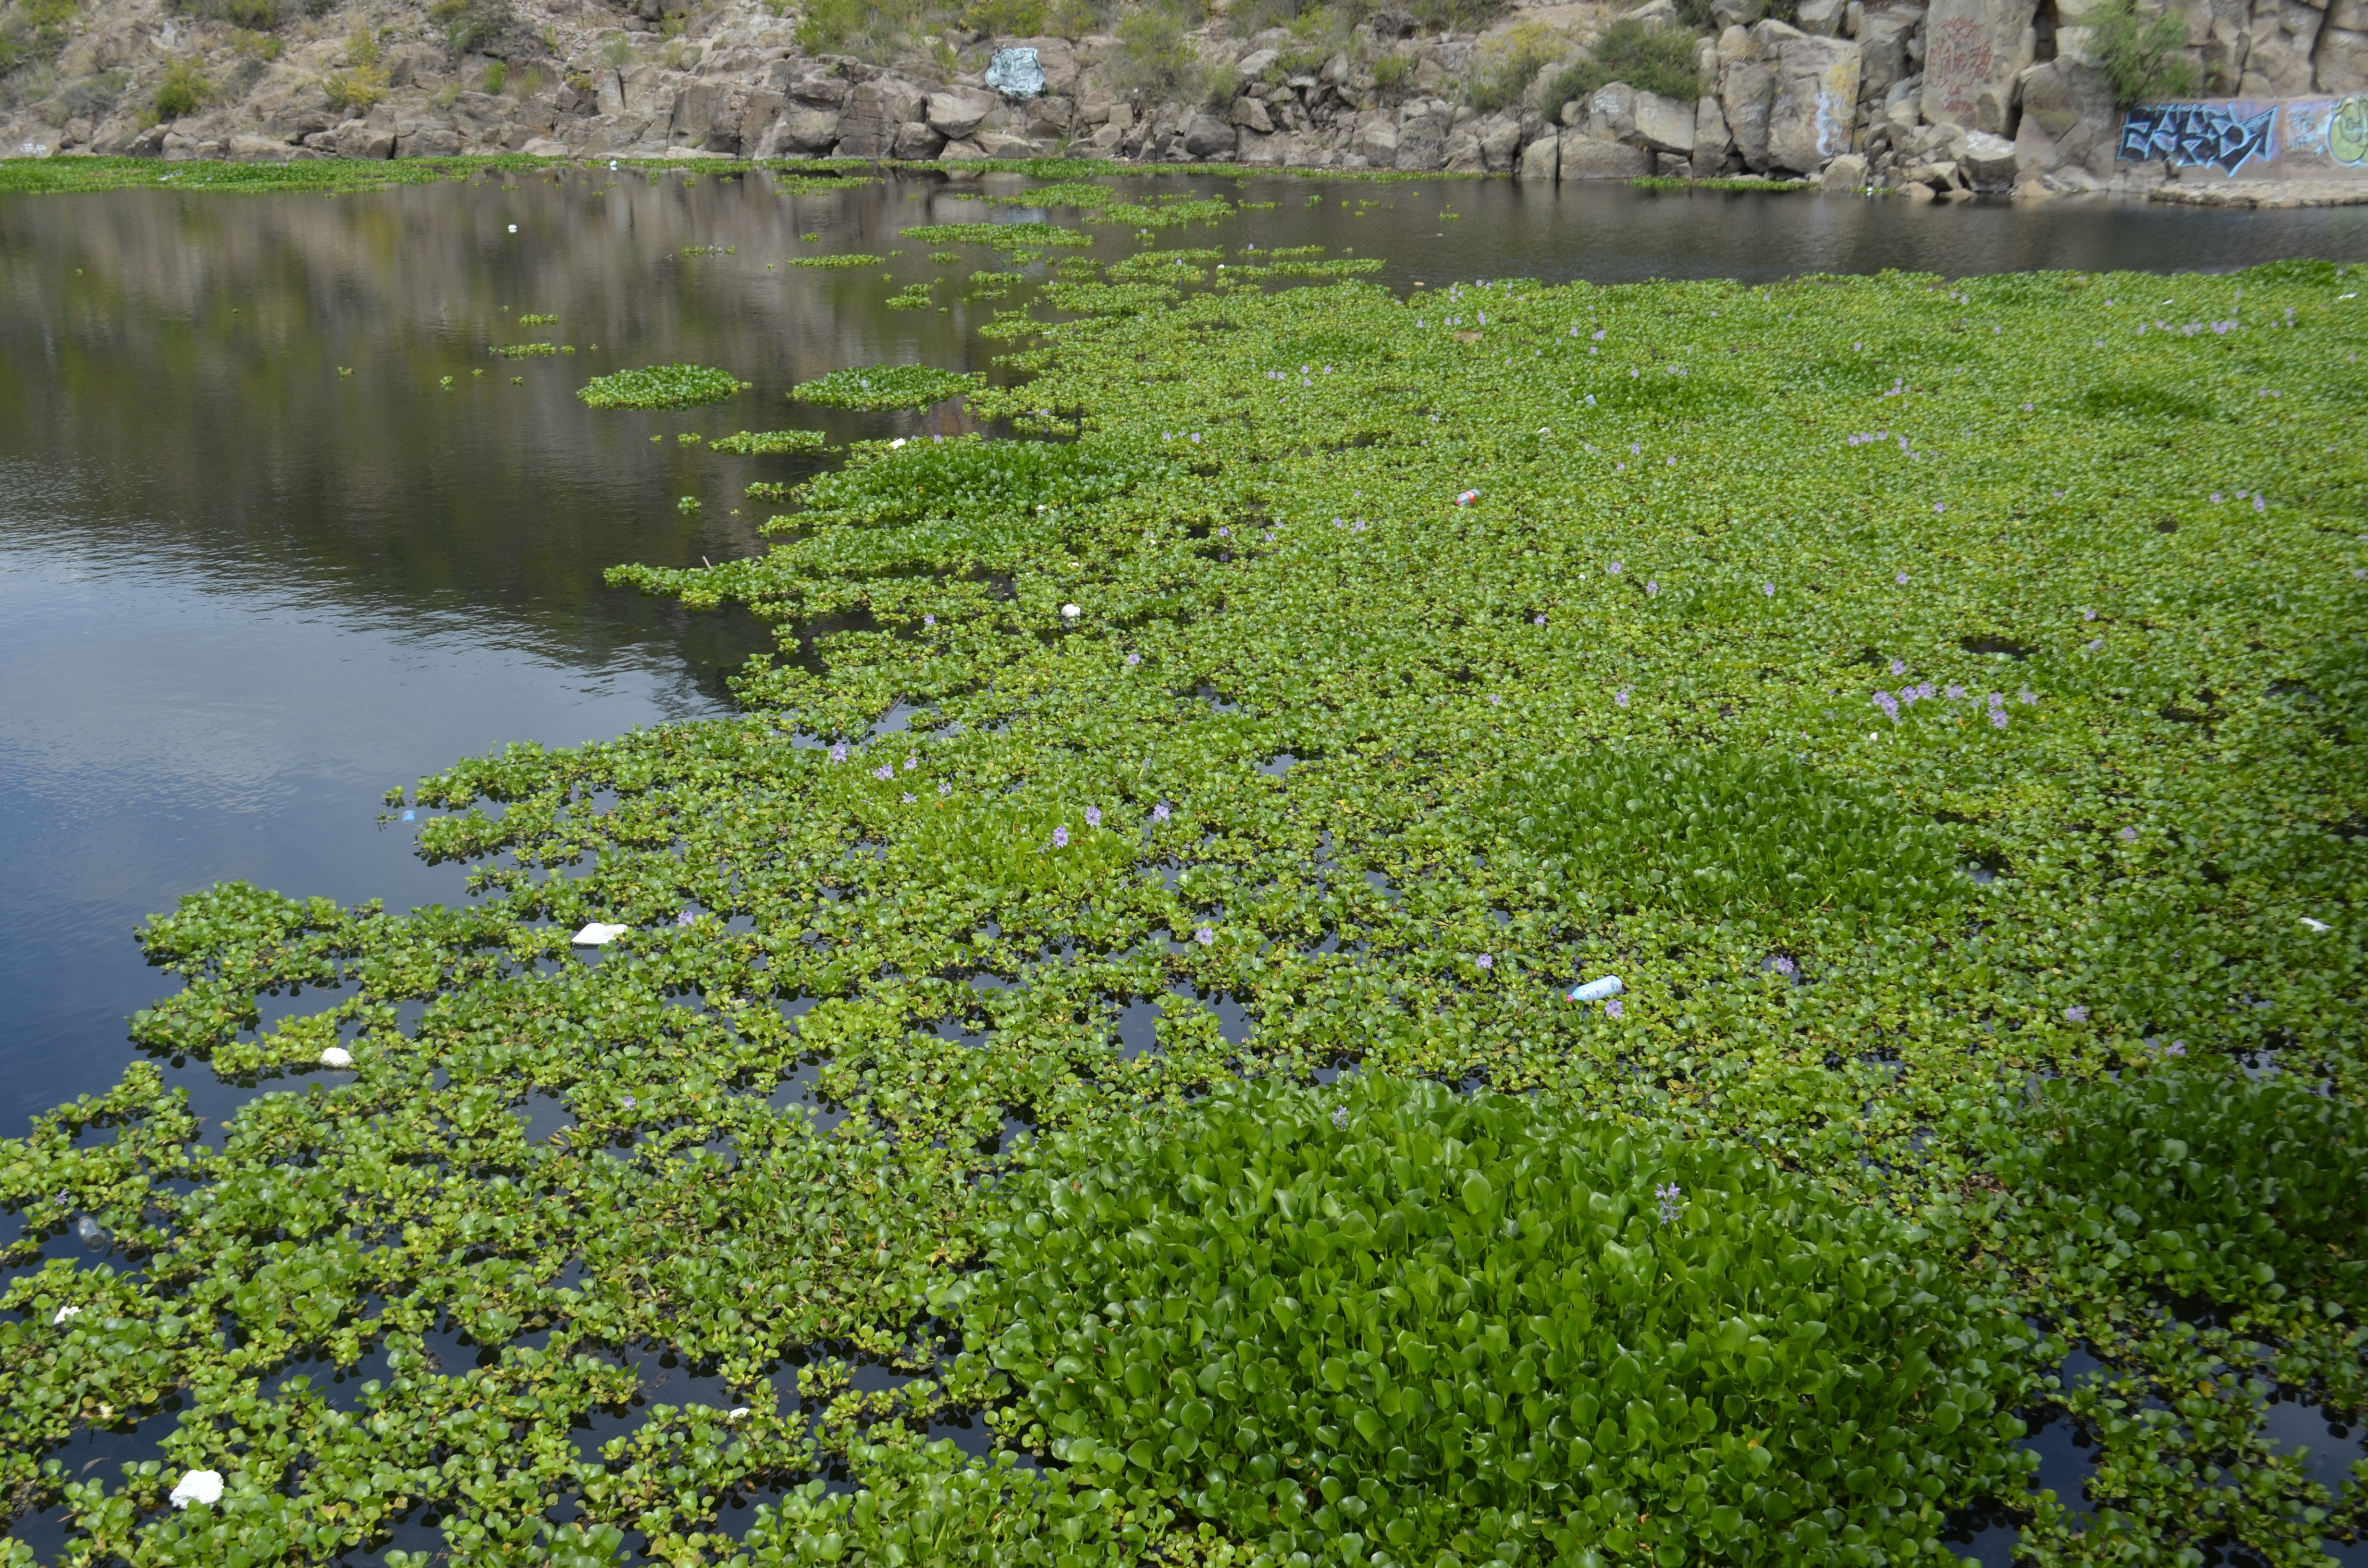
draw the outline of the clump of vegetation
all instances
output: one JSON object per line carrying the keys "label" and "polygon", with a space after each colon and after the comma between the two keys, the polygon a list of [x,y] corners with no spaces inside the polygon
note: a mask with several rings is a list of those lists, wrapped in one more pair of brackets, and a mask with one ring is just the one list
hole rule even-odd
{"label": "clump of vegetation", "polygon": [[1042,249],[1091,246],[1094,237],[1081,231],[1033,221],[1005,223],[945,223],[901,228],[899,237],[923,244],[973,244],[1007,251],[1031,248]]}
{"label": "clump of vegetation", "polygon": [[2186,1069],[2187,1043],[2162,1040],[2157,1049],[2166,1070],[2110,1082],[2048,1082],[2029,1100],[2009,1102],[1979,1135],[1997,1153],[1990,1166],[2017,1199],[2004,1221],[2037,1264],[2070,1273],[2092,1285],[2123,1280],[2247,1309],[2298,1290],[2368,1311],[2368,1110],[2283,1074],[2262,1080]]}
{"label": "clump of vegetation", "polygon": [[1571,56],[1575,48],[1567,36],[1537,22],[1521,22],[1484,39],[1471,61],[1466,87],[1467,99],[1476,109],[1492,110],[1521,103],[1541,71]]}
{"label": "clump of vegetation", "polygon": [[322,86],[332,106],[351,116],[363,115],[386,97],[391,89],[388,72],[373,60],[355,60],[345,68],[328,73],[323,77]]}
{"label": "clump of vegetation", "polygon": [[992,1207],[990,1272],[940,1293],[1021,1392],[1026,1443],[1261,1543],[1273,1557],[1529,1562],[1589,1548],[1613,1560],[1810,1560],[1847,1531],[1903,1555],[1938,1551],[1945,1499],[2009,1491],[2034,1460],[2010,1449],[2033,1334],[1918,1250],[1916,1233],[1731,1147],[1641,1138],[1602,1121],[1493,1096],[1466,1100],[1437,1085],[1377,1078],[1332,1093],[1272,1083],[1236,1086],[1145,1131],[1116,1122],[1054,1137],[1030,1153]]}
{"label": "clump of vegetation", "polygon": [[1675,752],[1592,753],[1547,760],[1511,781],[1500,800],[1508,838],[1520,855],[1536,858],[1537,875],[1587,896],[1728,915],[1815,909],[1895,917],[1955,900],[1968,889],[1945,831],[1907,820],[1889,801],[1782,758],[1724,749]]}
{"label": "clump of vegetation", "polygon": [[456,54],[472,52],[515,26],[517,17],[509,0],[434,0],[428,9],[429,18],[444,29],[446,44]]}
{"label": "clump of vegetation", "polygon": [[1122,13],[1116,25],[1117,48],[1104,72],[1118,92],[1138,104],[1167,101],[1201,102],[1231,96],[1235,81],[1230,74],[1213,70],[1200,55],[1186,34],[1191,22],[1173,5],[1154,2]]}
{"label": "clump of vegetation", "polygon": [[793,399],[816,405],[852,409],[880,410],[925,407],[973,391],[985,384],[984,376],[949,371],[917,364],[843,369],[796,385],[790,393]]}
{"label": "clump of vegetation", "polygon": [[736,455],[774,455],[819,449],[825,444],[823,432],[804,429],[787,429],[767,432],[744,431],[709,442],[710,450]]}
{"label": "clump of vegetation", "polygon": [[167,122],[196,113],[212,97],[213,87],[200,71],[199,62],[192,57],[183,57],[171,61],[154,90],[150,106],[155,122]]}
{"label": "clump of vegetation", "polygon": [[2184,53],[2188,41],[2188,23],[2183,14],[2169,8],[2142,12],[2134,0],[2102,0],[2081,16],[2080,24],[2088,32],[2088,46],[2112,88],[2116,108],[2126,110],[2146,103],[2188,97],[2197,91],[2199,66]]}
{"label": "clump of vegetation", "polygon": [[551,357],[559,353],[559,346],[546,342],[538,342],[497,346],[492,351],[498,356],[508,358],[529,357]]}
{"label": "clump of vegetation", "polygon": [[1702,89],[1697,39],[1681,29],[1655,26],[1637,18],[1622,18],[1609,25],[1589,48],[1588,57],[1554,74],[1539,96],[1538,108],[1549,115],[1572,99],[1584,99],[1611,82],[1622,82],[1634,88],[1687,101],[1694,100]]}
{"label": "clump of vegetation", "polygon": [[846,253],[827,256],[789,257],[779,264],[791,267],[813,269],[839,269],[861,267],[883,264],[885,257],[861,253]]}
{"label": "clump of vegetation", "polygon": [[624,370],[596,379],[577,392],[579,398],[592,407],[656,409],[689,407],[727,399],[753,384],[736,380],[724,370],[693,364],[675,364]]}

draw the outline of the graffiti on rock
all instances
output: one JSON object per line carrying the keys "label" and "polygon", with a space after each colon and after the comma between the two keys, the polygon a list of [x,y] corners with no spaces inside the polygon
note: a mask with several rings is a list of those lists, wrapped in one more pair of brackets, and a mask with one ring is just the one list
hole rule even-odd
{"label": "graffiti on rock", "polygon": [[2123,161],[2138,162],[2163,159],[2180,166],[2214,166],[2231,176],[2250,160],[2274,161],[2278,154],[2274,130],[2280,107],[2232,103],[2147,106],[2129,111],[2124,120],[2118,155]]}

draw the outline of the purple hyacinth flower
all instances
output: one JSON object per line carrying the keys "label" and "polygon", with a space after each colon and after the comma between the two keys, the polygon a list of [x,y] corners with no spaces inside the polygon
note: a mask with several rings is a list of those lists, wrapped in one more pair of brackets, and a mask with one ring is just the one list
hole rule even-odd
{"label": "purple hyacinth flower", "polygon": [[916,770],[919,765],[917,756],[908,756],[905,762],[904,767],[906,771]]}
{"label": "purple hyacinth flower", "polygon": [[916,798],[910,790],[903,793],[902,803],[907,805],[916,803]]}
{"label": "purple hyacinth flower", "polygon": [[1933,506],[1933,510],[1936,515],[1943,513],[1945,509],[1944,504],[1936,502]]}
{"label": "purple hyacinth flower", "polygon": [[1791,957],[1784,955],[1777,955],[1773,960],[1772,968],[1777,972],[1791,978],[1797,974],[1797,965]]}
{"label": "purple hyacinth flower", "polygon": [[1774,597],[1777,591],[1775,585],[1771,583],[1762,585],[1763,597]]}
{"label": "purple hyacinth flower", "polygon": [[1159,823],[1168,821],[1170,814],[1169,807],[1164,802],[1155,804],[1152,813],[1152,820],[1156,823]]}
{"label": "purple hyacinth flower", "polygon": [[1212,928],[1203,926],[1196,931],[1195,939],[1199,944],[1204,947],[1212,946],[1216,938]]}
{"label": "purple hyacinth flower", "polygon": [[679,913],[676,921],[677,926],[686,927],[694,924],[695,917],[691,911],[686,909]]}
{"label": "purple hyacinth flower", "polygon": [[844,742],[833,745],[828,752],[828,760],[834,764],[846,762],[848,755],[848,746]]}
{"label": "purple hyacinth flower", "polygon": [[1890,673],[1895,676],[1904,676],[1907,672],[1907,666],[1903,661],[1896,659],[1890,662]]}
{"label": "purple hyacinth flower", "polygon": [[2162,1048],[2163,1053],[2167,1056],[2183,1058],[2187,1053],[2183,1041],[2173,1040]]}
{"label": "purple hyacinth flower", "polygon": [[2125,826],[2118,832],[2117,835],[2123,843],[2135,843],[2139,836],[2138,830],[2134,826]]}
{"label": "purple hyacinth flower", "polygon": [[1502,699],[1500,694],[1490,694],[1489,700],[1491,706],[1501,706]]}
{"label": "purple hyacinth flower", "polygon": [[1648,597],[1656,596],[1660,589],[1656,580],[1647,582],[1645,591]]}
{"label": "purple hyacinth flower", "polygon": [[636,1101],[634,1096],[628,1095],[621,1097],[621,1103],[624,1108],[631,1109],[635,1107]]}
{"label": "purple hyacinth flower", "polygon": [[2019,692],[2018,699],[2021,703],[2027,705],[2034,704],[2038,699],[2036,694],[2025,687]]}
{"label": "purple hyacinth flower", "polygon": [[1987,705],[1991,710],[1998,710],[2003,708],[2005,700],[2001,693],[1993,692],[1988,695]]}
{"label": "purple hyacinth flower", "polygon": [[2085,1023],[2090,1015],[2087,1006],[2076,1005],[2066,1008],[2064,1012],[2065,1022],[2074,1024]]}
{"label": "purple hyacinth flower", "polygon": [[1629,705],[1630,695],[1628,690],[1623,688],[1616,692],[1614,699],[1616,705],[1623,709]]}
{"label": "purple hyacinth flower", "polygon": [[1623,569],[1622,564],[1620,561],[1614,560],[1610,562],[1607,568],[1608,574],[1617,575],[1621,574]]}
{"label": "purple hyacinth flower", "polygon": [[1335,1108],[1331,1117],[1332,1124],[1338,1129],[1345,1131],[1349,1124],[1349,1112],[1345,1107]]}
{"label": "purple hyacinth flower", "polygon": [[1089,806],[1085,811],[1085,819],[1089,828],[1099,828],[1101,824],[1101,813],[1099,807]]}
{"label": "purple hyacinth flower", "polygon": [[1065,848],[1069,842],[1069,836],[1065,826],[1056,826],[1053,833],[1052,839],[1053,848]]}
{"label": "purple hyacinth flower", "polygon": [[933,628],[936,624],[936,617],[933,613],[925,615],[924,623],[925,628]]}
{"label": "purple hyacinth flower", "polygon": [[1674,1223],[1682,1211],[1682,1191],[1676,1183],[1656,1187],[1657,1214],[1663,1224]]}
{"label": "purple hyacinth flower", "polygon": [[1543,614],[1538,614],[1533,619],[1533,625],[1542,627],[1547,623],[1547,617]]}
{"label": "purple hyacinth flower", "polygon": [[1486,953],[1479,954],[1475,960],[1476,967],[1485,971],[1493,969],[1493,955]]}
{"label": "purple hyacinth flower", "polygon": [[894,767],[893,764],[883,764],[873,771],[873,777],[884,780],[892,779],[894,775]]}
{"label": "purple hyacinth flower", "polygon": [[953,788],[950,780],[941,780],[938,789],[938,792],[940,798],[949,798]]}
{"label": "purple hyacinth flower", "polygon": [[1605,1005],[1605,1016],[1610,1018],[1618,1019],[1624,1017],[1624,1009],[1622,1000],[1616,997],[1607,1001]]}
{"label": "purple hyacinth flower", "polygon": [[1918,687],[1911,685],[1902,688],[1899,694],[1900,700],[1906,705],[1912,706],[1921,699],[1921,692]]}
{"label": "purple hyacinth flower", "polygon": [[1229,527],[1221,527],[1217,531],[1217,538],[1231,538],[1231,531]]}
{"label": "purple hyacinth flower", "polygon": [[1903,570],[1896,574],[1896,583],[1900,585],[1907,585],[1910,580],[1909,574]]}
{"label": "purple hyacinth flower", "polygon": [[2252,504],[2253,509],[2257,514],[2266,510],[2266,501],[2258,494],[2253,497]]}
{"label": "purple hyacinth flower", "polygon": [[1952,684],[1945,688],[1944,696],[1947,700],[1952,701],[1964,699],[1966,694],[1964,688],[1959,685]]}
{"label": "purple hyacinth flower", "polygon": [[1995,728],[2001,729],[2008,727],[2009,720],[2007,713],[2002,710],[1994,710],[1989,714],[1989,720]]}
{"label": "purple hyacinth flower", "polygon": [[1130,653],[1125,661],[1128,666],[1132,667],[1139,665],[1141,662],[1141,656],[1139,653]]}

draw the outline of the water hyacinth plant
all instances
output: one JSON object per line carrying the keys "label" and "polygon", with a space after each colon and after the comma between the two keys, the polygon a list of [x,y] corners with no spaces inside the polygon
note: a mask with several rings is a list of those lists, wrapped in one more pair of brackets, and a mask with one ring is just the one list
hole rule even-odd
{"label": "water hyacinth plant", "polygon": [[595,379],[575,394],[594,408],[673,409],[696,406],[730,398],[753,384],[738,381],[725,371],[706,366],[677,364],[623,370]]}
{"label": "water hyacinth plant", "polygon": [[762,432],[743,431],[708,442],[709,450],[735,455],[776,455],[797,451],[819,450],[827,440],[822,432],[803,429],[789,429]]}
{"label": "water hyacinth plant", "polygon": [[885,365],[841,369],[797,385],[790,394],[795,400],[821,406],[877,411],[925,407],[984,387],[985,378],[916,365]]}
{"label": "water hyacinth plant", "polygon": [[[1166,290],[1159,307],[1063,320],[1033,277],[1006,275],[1004,385],[965,384],[970,413],[1002,435],[857,439],[827,472],[757,483],[768,549],[700,569],[620,567],[614,581],[769,620],[780,652],[741,671],[734,716],[466,759],[388,801],[456,892],[411,913],[224,883],[144,925],[143,949],[178,985],[131,1022],[148,1062],[0,1147],[0,1199],[20,1218],[0,1336],[0,1482],[65,1527],[75,1561],[189,1565],[415,1551],[427,1509],[456,1560],[1305,1566],[1350,1548],[1368,1568],[1936,1564],[1958,1507],[2002,1508],[2045,1568],[2248,1554],[2300,1568],[2365,1526],[2360,1488],[2272,1441],[2271,1382],[2350,1422],[2368,1414],[2357,1248],[2368,855],[2357,754],[2368,732],[2368,476],[2357,449],[2357,277],[2317,263],[2196,278],[1809,278],[1784,284],[1278,286],[1183,252],[1053,281]],[[2085,1497],[2030,1490],[2015,1421],[2068,1423],[2095,1460]],[[250,1096],[213,1126],[164,1074],[175,1061]],[[85,1469],[68,1443],[138,1424],[144,1460]],[[219,1503],[168,1501],[196,1471],[224,1478]],[[2102,1370],[2055,1384],[2074,1343]]]}
{"label": "water hyacinth plant", "polygon": [[1027,1441],[1144,1499],[1160,1498],[1258,1546],[1267,1561],[1520,1562],[1550,1556],[1722,1562],[1825,1562],[1846,1542],[1898,1560],[1938,1550],[1944,1496],[2010,1489],[2022,1462],[1998,1439],[2019,1434],[2020,1351],[2033,1335],[2016,1317],[1916,1251],[1917,1237],[1727,1145],[1655,1142],[1565,1111],[1379,1077],[1338,1096],[1268,1083],[1227,1090],[1150,1132],[1110,1123],[1039,1144],[990,1208],[988,1271],[932,1299],[962,1311],[970,1340],[1021,1387]]}

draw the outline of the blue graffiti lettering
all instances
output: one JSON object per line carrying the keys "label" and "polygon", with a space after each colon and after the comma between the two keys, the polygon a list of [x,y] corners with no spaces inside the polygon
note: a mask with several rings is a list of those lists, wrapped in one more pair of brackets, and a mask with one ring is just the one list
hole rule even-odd
{"label": "blue graffiti lettering", "polygon": [[2150,106],[2131,110],[2125,118],[2118,155],[2123,161],[2139,162],[2160,158],[2179,165],[2215,167],[2230,175],[2255,156],[2270,162],[2277,157],[2273,130],[2278,109],[2273,105],[2248,118],[2240,116],[2231,106],[2203,104]]}

